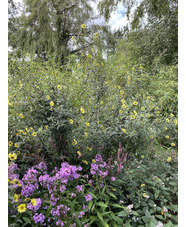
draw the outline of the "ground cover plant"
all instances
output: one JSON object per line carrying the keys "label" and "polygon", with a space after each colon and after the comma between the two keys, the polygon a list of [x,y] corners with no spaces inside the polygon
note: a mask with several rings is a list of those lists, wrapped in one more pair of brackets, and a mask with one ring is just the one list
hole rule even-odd
{"label": "ground cover plant", "polygon": [[[44,33],[49,35],[50,41],[36,35],[41,29],[43,14],[36,10],[28,18],[26,13],[16,20],[10,19],[10,31],[13,24],[17,23],[17,33],[11,35],[10,43],[14,40],[13,50],[9,53],[8,98],[8,206],[8,226],[44,226],[115,227],[119,226],[146,227],[178,226],[178,152],[177,67],[175,48],[171,48],[165,40],[167,50],[162,53],[161,42],[154,47],[150,45],[150,40],[146,43],[140,35],[142,30],[146,34],[155,28],[159,32],[157,37],[164,37],[156,23],[156,16],[164,22],[165,12],[157,11],[150,5],[149,11],[145,8],[150,16],[149,26],[137,29],[138,25],[133,22],[134,29],[129,30],[110,32],[109,27],[89,24],[87,20],[89,16],[85,11],[78,20],[78,4],[74,3],[71,7],[66,2],[62,5],[56,1],[47,2],[36,0],[32,6],[31,1],[25,1],[28,12],[32,11],[37,5],[51,13],[49,18],[51,22],[43,26]],[[101,1],[99,5],[101,12],[107,19],[114,8],[112,4]],[[31,36],[27,37],[25,32],[30,30],[24,27],[26,23],[33,27],[31,22],[34,18],[39,26],[35,31],[33,43]],[[56,26],[54,40],[48,32],[52,23]],[[69,22],[70,15],[66,16],[70,9],[77,17]],[[59,11],[63,5],[63,19],[60,23]],[[71,30],[66,30],[64,21],[68,21],[71,26]],[[87,12],[91,11],[88,2],[81,1],[86,7]],[[61,47],[58,33],[63,37]],[[74,20],[78,27],[73,31]],[[148,37],[152,40],[153,32]],[[170,35],[169,39],[176,39]],[[50,47],[54,41],[54,48]],[[168,6],[164,4],[166,11]],[[134,19],[138,17],[136,12]],[[17,49],[14,47],[17,41]],[[62,33],[60,26],[64,29]]]}

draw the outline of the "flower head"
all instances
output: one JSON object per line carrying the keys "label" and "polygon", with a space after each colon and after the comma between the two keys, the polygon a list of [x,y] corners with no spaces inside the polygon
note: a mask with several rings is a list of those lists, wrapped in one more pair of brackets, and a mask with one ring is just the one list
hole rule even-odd
{"label": "flower head", "polygon": [[73,124],[73,120],[71,118],[69,121],[70,124]]}
{"label": "flower head", "polygon": [[58,90],[61,90],[62,89],[61,85],[57,85]]}
{"label": "flower head", "polygon": [[136,102],[133,102],[134,105],[138,105],[138,102],[134,101]]}
{"label": "flower head", "polygon": [[26,211],[26,204],[20,204],[17,208],[19,213],[22,213]]}
{"label": "flower head", "polygon": [[37,133],[35,132],[34,131],[31,135],[35,137],[37,136]]}
{"label": "flower head", "polygon": [[46,99],[49,100],[50,98],[49,94],[48,96],[47,94]]}
{"label": "flower head", "polygon": [[168,157],[167,160],[167,162],[170,162],[171,161],[171,157]]}
{"label": "flower head", "polygon": [[54,106],[54,102],[52,100],[50,103],[51,108],[52,107]]}
{"label": "flower head", "polygon": [[81,24],[81,28],[84,29],[86,28],[86,25],[85,24]]}
{"label": "flower head", "polygon": [[92,200],[92,196],[90,194],[86,194],[88,195],[84,196],[86,200],[87,201],[91,201]]}

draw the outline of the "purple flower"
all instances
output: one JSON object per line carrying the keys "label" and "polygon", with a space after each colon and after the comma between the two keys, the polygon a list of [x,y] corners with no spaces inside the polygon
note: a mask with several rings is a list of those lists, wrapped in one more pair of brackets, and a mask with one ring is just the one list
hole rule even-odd
{"label": "purple flower", "polygon": [[31,210],[32,210],[36,212],[41,206],[41,199],[39,198],[37,199],[36,200],[36,206],[33,206],[32,203],[29,203],[27,207]]}
{"label": "purple flower", "polygon": [[114,181],[115,181],[116,178],[115,177],[111,177],[111,180]]}
{"label": "purple flower", "polygon": [[163,227],[163,224],[160,222],[159,221],[157,226],[156,224],[156,227]]}
{"label": "purple flower", "polygon": [[33,217],[35,223],[40,223],[41,225],[44,221],[45,217],[42,213],[38,214],[39,213],[35,213],[35,215]]}
{"label": "purple flower", "polygon": [[83,190],[83,186],[85,185],[77,185],[76,188],[78,192],[81,192]]}
{"label": "purple flower", "polygon": [[86,200],[87,201],[91,201],[92,200],[92,196],[90,194],[86,194],[88,195],[84,196]]}
{"label": "purple flower", "polygon": [[81,211],[78,217],[78,218],[82,218],[84,214],[85,215],[86,214],[82,211]]}

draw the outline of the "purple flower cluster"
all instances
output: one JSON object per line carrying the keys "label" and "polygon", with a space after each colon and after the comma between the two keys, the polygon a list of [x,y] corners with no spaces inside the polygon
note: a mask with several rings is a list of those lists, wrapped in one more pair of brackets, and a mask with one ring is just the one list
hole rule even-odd
{"label": "purple flower cluster", "polygon": [[82,218],[84,216],[82,215],[86,215],[85,214],[82,210],[78,216],[78,218]]}
{"label": "purple flower cluster", "polygon": [[33,195],[35,190],[39,188],[38,184],[36,183],[37,184],[32,184],[28,183],[27,185],[23,185],[22,188],[21,195],[25,197],[28,197]]}
{"label": "purple flower cluster", "polygon": [[95,163],[91,163],[91,169],[90,171],[92,175],[95,175],[102,176],[106,177],[108,173],[107,171],[104,172],[99,169],[102,168],[106,167],[106,162],[104,162],[101,155],[99,154],[98,153],[95,157],[95,161],[96,161]]}
{"label": "purple flower cluster", "polygon": [[31,210],[35,211],[35,212],[41,207],[41,203],[42,203],[40,198],[36,199],[36,206],[33,206],[31,202],[29,203],[27,207]]}
{"label": "purple flower cluster", "polygon": [[47,174],[44,175],[39,177],[39,181],[42,186],[48,189],[50,194],[57,191],[58,189],[59,187],[60,189],[60,191],[63,192],[66,190],[66,186],[65,185],[69,182],[67,181],[71,181],[74,179],[78,179],[80,176],[81,175],[76,172],[82,170],[82,167],[80,166],[78,167],[69,165],[67,162],[65,162],[61,164],[61,167],[58,172],[56,168],[55,171],[52,172],[55,174],[53,177],[51,177]]}
{"label": "purple flower cluster", "polygon": [[87,201],[91,201],[92,200],[92,196],[90,194],[86,194],[88,195],[84,196],[86,200]]}
{"label": "purple flower cluster", "polygon": [[[45,225],[46,225],[44,222],[45,217],[41,212],[40,214],[36,213],[35,214],[33,217],[35,223],[40,223],[38,224]],[[43,224],[43,223],[44,223],[44,224]]]}
{"label": "purple flower cluster", "polygon": [[81,192],[83,189],[84,185],[78,185],[76,186],[77,192]]}
{"label": "purple flower cluster", "polygon": [[71,208],[67,208],[69,207],[63,205],[63,204],[60,205],[55,208],[52,208],[51,213],[53,216],[57,216],[63,218],[67,213],[70,209]]}
{"label": "purple flower cluster", "polygon": [[64,223],[60,220],[59,219],[56,223],[57,226],[64,226]]}

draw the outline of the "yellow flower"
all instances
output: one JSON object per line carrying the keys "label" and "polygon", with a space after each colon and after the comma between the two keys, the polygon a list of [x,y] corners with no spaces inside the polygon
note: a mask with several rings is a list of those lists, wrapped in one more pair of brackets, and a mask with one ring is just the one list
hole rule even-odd
{"label": "yellow flower", "polygon": [[175,146],[175,143],[171,143],[171,146]]}
{"label": "yellow flower", "polygon": [[141,110],[144,111],[146,109],[143,107],[141,107]]}
{"label": "yellow flower", "polygon": [[133,115],[131,115],[131,119],[135,119],[135,116]]}
{"label": "yellow flower", "polygon": [[162,217],[164,213],[164,212],[162,209],[161,211]]}
{"label": "yellow flower", "polygon": [[18,194],[14,194],[14,201],[17,202],[19,201],[19,195]]}
{"label": "yellow flower", "polygon": [[22,85],[21,81],[20,80],[19,82],[20,88]]}
{"label": "yellow flower", "polygon": [[130,84],[129,80],[128,82],[127,80],[127,84]]}
{"label": "yellow flower", "polygon": [[135,110],[133,111],[136,116],[137,114],[137,112]]}
{"label": "yellow flower", "polygon": [[23,114],[22,113],[20,114],[19,115],[20,118],[24,118]]}
{"label": "yellow flower", "polygon": [[53,107],[50,107],[51,112],[53,109]]}
{"label": "yellow flower", "polygon": [[85,123],[88,128],[89,126],[91,125],[87,122]]}
{"label": "yellow flower", "polygon": [[22,152],[19,151],[17,151],[17,155],[18,155]]}
{"label": "yellow flower", "polygon": [[90,152],[92,150],[92,146],[91,148],[87,147],[87,148]]}
{"label": "yellow flower", "polygon": [[95,33],[95,36],[98,37],[98,33]]}
{"label": "yellow flower", "polygon": [[81,28],[84,29],[86,28],[86,25],[85,24],[81,24]]}
{"label": "yellow flower", "polygon": [[149,117],[152,115],[148,114],[148,118]]}
{"label": "yellow flower", "polygon": [[125,100],[123,99],[121,101],[123,105],[125,102]]}
{"label": "yellow flower", "polygon": [[138,104],[136,101],[132,103],[135,105],[139,105]]}
{"label": "yellow flower", "polygon": [[79,63],[78,66],[79,69],[81,67]]}
{"label": "yellow flower", "polygon": [[122,90],[121,89],[120,94],[124,94],[124,91]]}
{"label": "yellow flower", "polygon": [[89,54],[87,54],[88,59],[89,58],[91,58],[93,57]]}
{"label": "yellow flower", "polygon": [[150,97],[148,95],[147,100],[150,100]]}
{"label": "yellow flower", "polygon": [[16,143],[13,145],[16,147],[18,147],[18,144]]}
{"label": "yellow flower", "polygon": [[81,106],[80,110],[83,115],[85,112],[85,111]]}
{"label": "yellow flower", "polygon": [[29,129],[30,131],[34,129],[32,128],[31,126]]}
{"label": "yellow flower", "polygon": [[84,136],[87,137],[88,135],[87,131],[86,133],[85,131]]}
{"label": "yellow flower", "polygon": [[99,124],[99,121],[97,121],[97,124]]}
{"label": "yellow flower", "polygon": [[140,64],[140,68],[142,71],[143,68]]}
{"label": "yellow flower", "polygon": [[126,133],[126,129],[122,129],[123,132]]}
{"label": "yellow flower", "polygon": [[121,114],[124,112],[121,110],[118,112]]}
{"label": "yellow flower", "polygon": [[167,130],[169,128],[165,127],[164,126],[164,130]]}
{"label": "yellow flower", "polygon": [[177,119],[175,119],[174,122],[175,125],[179,124],[178,123]]}
{"label": "yellow flower", "polygon": [[9,153],[8,157],[12,162],[12,160],[16,160],[17,159],[17,155],[14,153]]}
{"label": "yellow flower", "polygon": [[103,104],[103,101],[101,101],[100,104]]}
{"label": "yellow flower", "polygon": [[168,134],[167,136],[165,136],[166,139],[170,139],[169,138]]}
{"label": "yellow flower", "polygon": [[61,90],[62,89],[61,85],[57,85],[58,90]]}
{"label": "yellow flower", "polygon": [[34,131],[31,135],[35,137],[37,136],[37,133],[35,132]]}
{"label": "yellow flower", "polygon": [[19,213],[22,213],[26,211],[26,204],[20,204],[17,208]]}
{"label": "yellow flower", "polygon": [[92,159],[92,162],[95,163],[96,163],[95,159]]}
{"label": "yellow flower", "polygon": [[122,108],[125,109],[126,107],[125,103],[124,105],[123,103]]}
{"label": "yellow flower", "polygon": [[116,191],[116,189],[114,188],[111,190]]}
{"label": "yellow flower", "polygon": [[171,113],[170,116],[173,117],[174,117],[174,114]]}
{"label": "yellow flower", "polygon": [[52,100],[50,103],[51,108],[52,107],[54,106],[54,102]]}
{"label": "yellow flower", "polygon": [[10,142],[8,143],[10,147],[14,144],[13,143],[12,141],[8,141]]}
{"label": "yellow flower", "polygon": [[141,158],[144,159],[144,155],[141,155]]}
{"label": "yellow flower", "polygon": [[169,178],[167,176],[166,180],[169,181]]}
{"label": "yellow flower", "polygon": [[150,138],[153,139],[153,135],[150,135]]}
{"label": "yellow flower", "polygon": [[36,199],[31,199],[31,202],[33,206],[36,206],[37,202]]}
{"label": "yellow flower", "polygon": [[73,120],[71,119],[69,120],[70,124],[73,124]]}
{"label": "yellow flower", "polygon": [[78,150],[77,153],[80,157],[81,155],[81,154]]}
{"label": "yellow flower", "polygon": [[102,125],[99,127],[102,129],[104,129],[104,126]]}
{"label": "yellow flower", "polygon": [[72,36],[72,40],[74,43],[75,38],[76,37]]}
{"label": "yellow flower", "polygon": [[146,193],[145,193],[143,193],[143,197],[145,197],[146,199],[147,195]]}
{"label": "yellow flower", "polygon": [[141,187],[144,187],[145,185],[146,184],[141,184]]}
{"label": "yellow flower", "polygon": [[169,122],[170,121],[167,117],[166,121]]}
{"label": "yellow flower", "polygon": [[167,160],[167,162],[170,162],[171,161],[171,157],[168,157]]}
{"label": "yellow flower", "polygon": [[112,109],[115,109],[114,105],[113,107],[112,105]]}
{"label": "yellow flower", "polygon": [[46,130],[48,130],[48,126],[45,126]]}
{"label": "yellow flower", "polygon": [[47,94],[46,99],[49,100],[50,98],[49,94],[48,96]]}
{"label": "yellow flower", "polygon": [[121,89],[121,86],[118,86],[119,89]]}
{"label": "yellow flower", "polygon": [[88,162],[86,160],[82,160],[82,162],[87,165],[88,165]]}
{"label": "yellow flower", "polygon": [[72,145],[76,145],[77,143],[77,142],[74,138],[74,143],[73,141]]}

